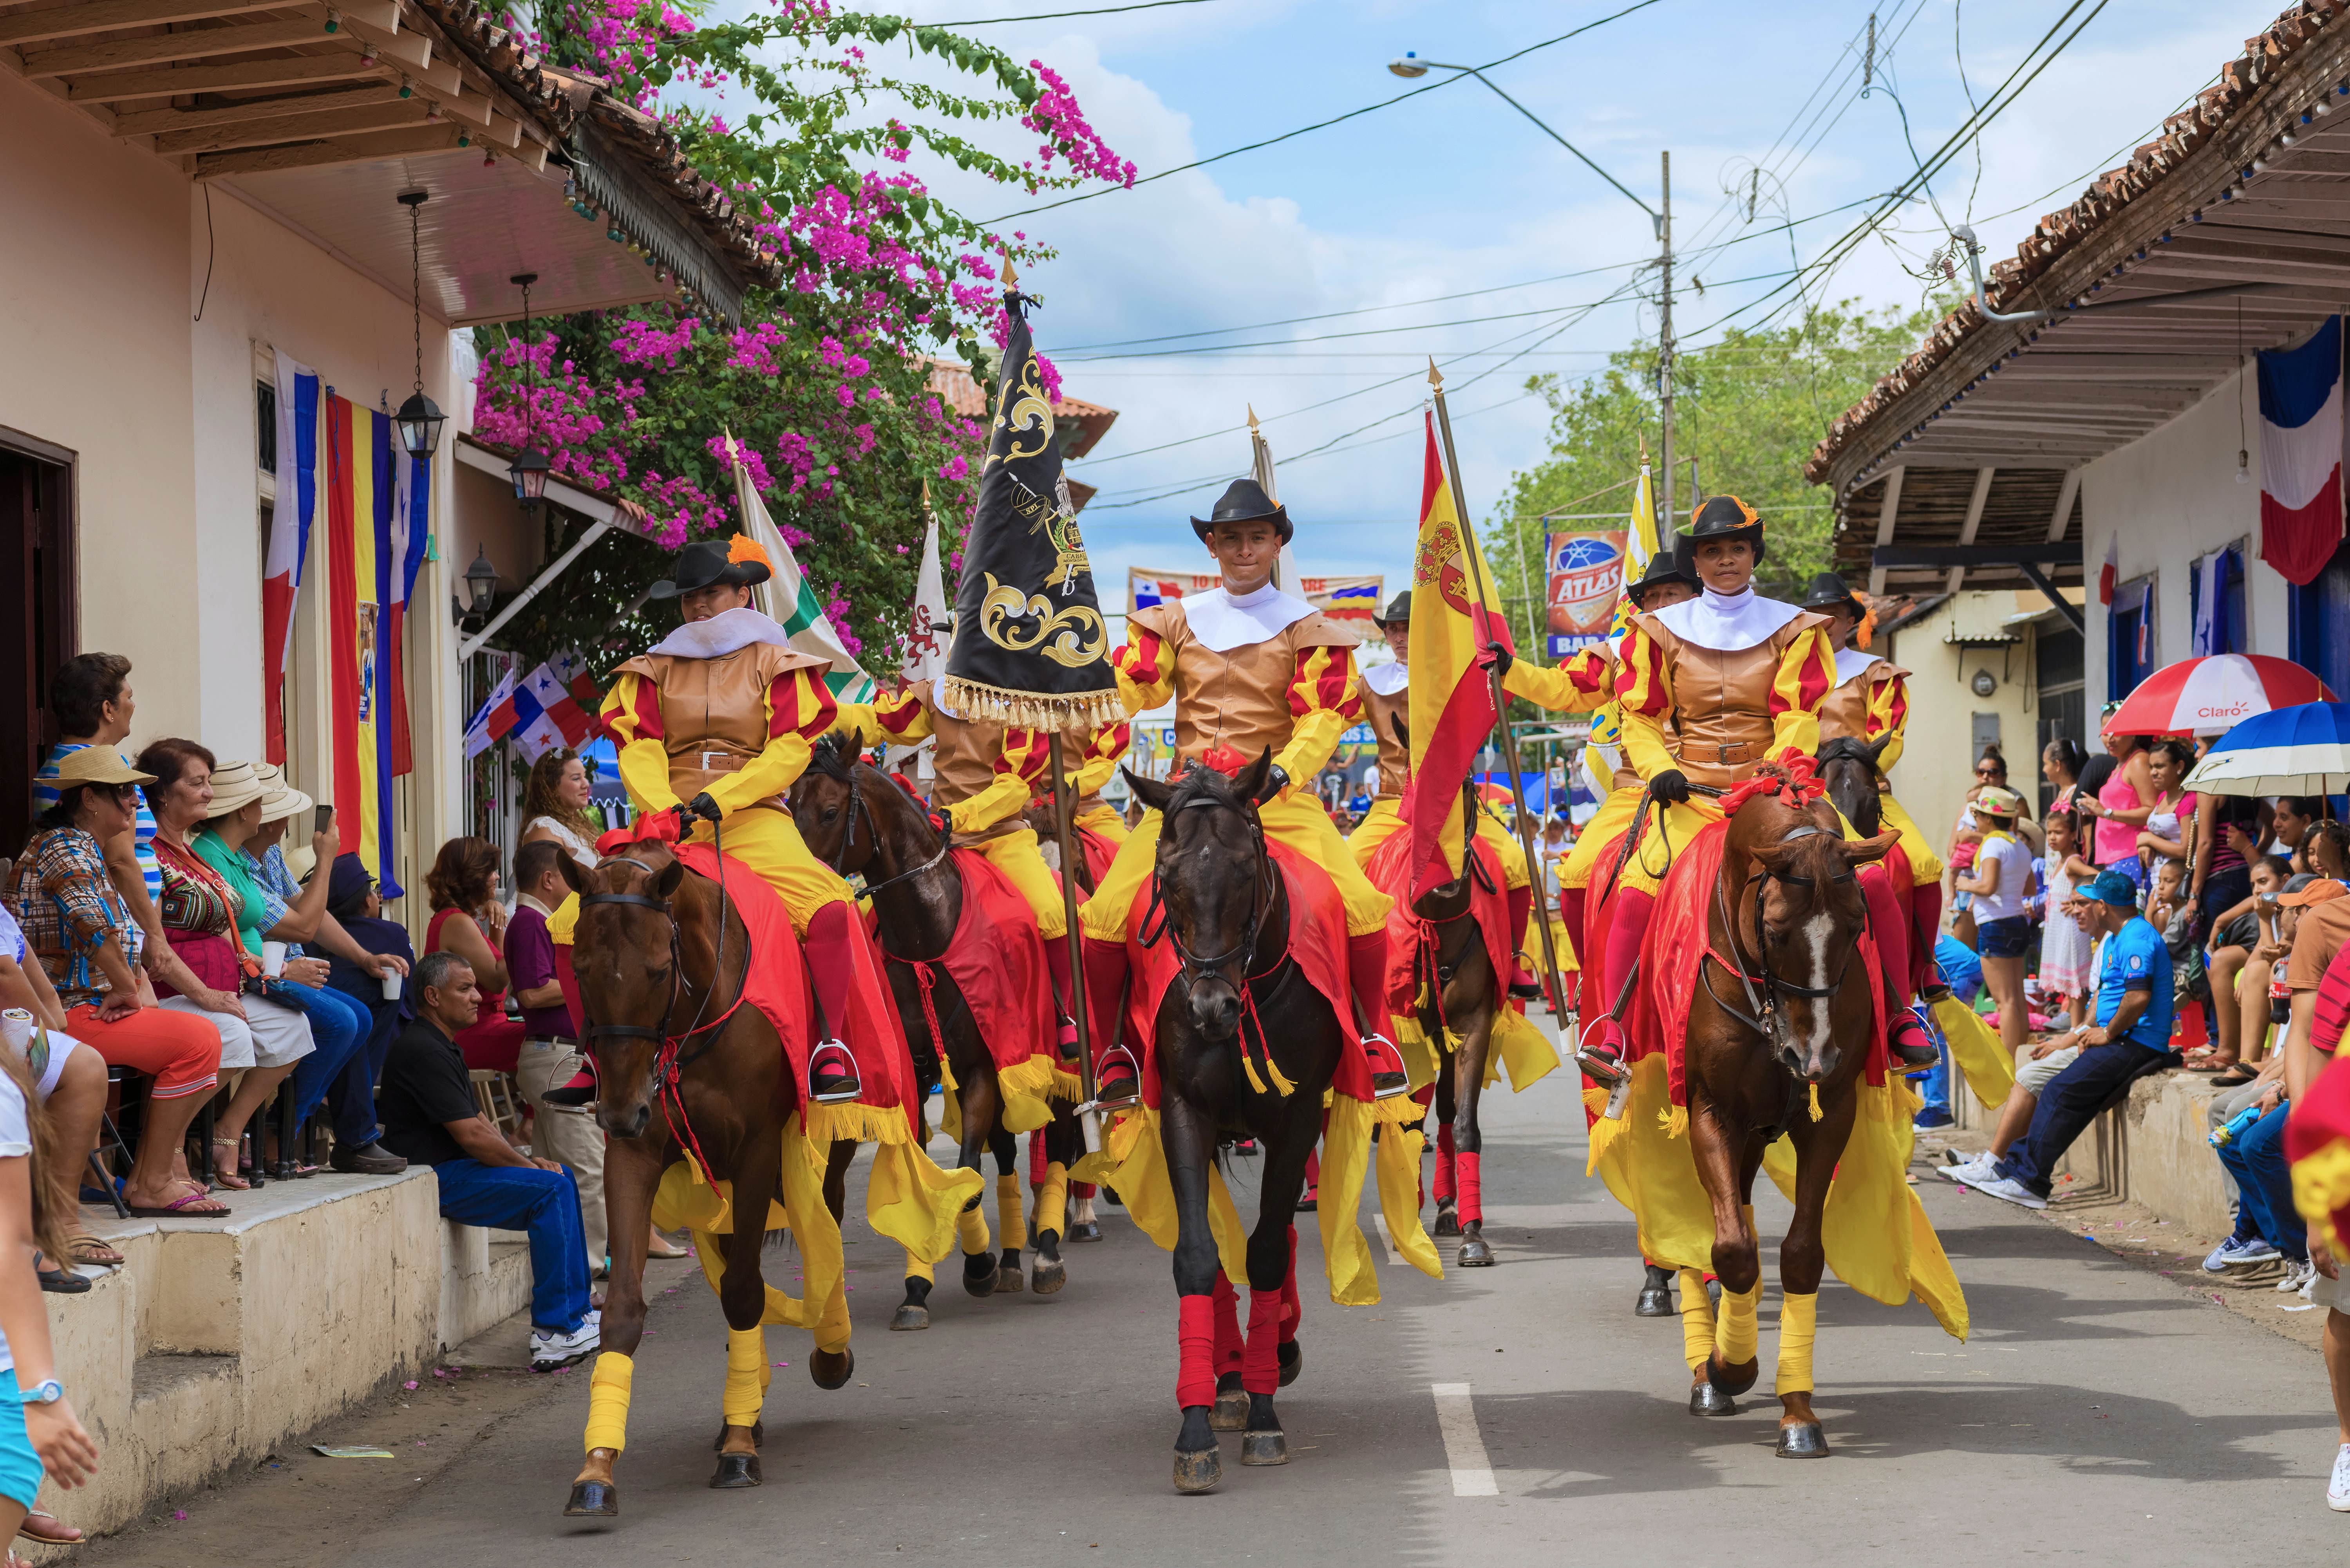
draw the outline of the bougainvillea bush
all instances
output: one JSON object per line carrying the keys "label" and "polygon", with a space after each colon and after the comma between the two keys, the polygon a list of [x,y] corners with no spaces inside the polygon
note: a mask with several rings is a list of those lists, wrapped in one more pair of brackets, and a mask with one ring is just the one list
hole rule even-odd
{"label": "bougainvillea bush", "polygon": [[[1097,181],[1130,183],[1134,173],[1091,129],[1064,80],[1035,60],[1024,67],[987,45],[892,17],[835,12],[818,0],[784,0],[751,21],[709,24],[677,7],[612,0],[551,0],[517,24],[557,67],[593,76],[672,130],[700,170],[732,190],[785,265],[781,289],[753,291],[735,327],[685,300],[481,329],[475,431],[487,441],[546,451],[555,470],[632,502],[649,515],[654,542],[614,536],[500,636],[532,659],[568,646],[588,649],[598,674],[660,636],[670,622],[620,611],[685,541],[737,526],[723,441],[731,431],[768,508],[847,643],[878,675],[895,668],[924,528],[924,488],[947,535],[950,582],[985,449],[982,427],[942,403],[927,386],[932,358],[983,367],[1003,335],[998,272],[1006,254],[1024,264],[1049,254],[1021,232],[993,233],[947,206],[908,168],[918,151],[993,181],[1009,199]],[[869,56],[932,56],[978,88],[963,94],[885,73]],[[1014,161],[978,145],[953,125],[1005,127],[1037,140],[1033,157]],[[547,508],[550,554],[579,526]]]}

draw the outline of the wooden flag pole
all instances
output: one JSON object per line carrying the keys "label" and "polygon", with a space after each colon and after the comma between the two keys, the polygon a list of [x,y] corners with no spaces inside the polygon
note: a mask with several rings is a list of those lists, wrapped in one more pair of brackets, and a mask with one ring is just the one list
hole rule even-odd
{"label": "wooden flag pole", "polygon": [[1101,1147],[1100,1112],[1094,1108],[1097,1097],[1086,992],[1081,934],[1076,897],[1072,824],[1074,804],[1063,763],[1064,735],[1057,729],[1050,733],[1048,764],[1054,785],[1054,817],[1059,855],[1071,987],[1069,1001],[1077,1035],[1083,1101],[1079,1117],[1087,1153],[1097,1152]]}
{"label": "wooden flag pole", "polygon": [[[1498,666],[1488,670],[1495,711],[1494,734],[1502,756],[1508,762],[1512,792],[1517,806],[1515,825],[1540,913],[1534,920],[1554,1015],[1563,1027],[1566,1012],[1565,990],[1552,938],[1546,887],[1525,804],[1519,752],[1507,714],[1508,699]],[[1460,481],[1460,471],[1440,374],[1430,358],[1428,375],[1456,512],[1463,533],[1463,552],[1469,562],[1477,603],[1482,606],[1492,599]],[[1511,933],[1513,946],[1520,934]]]}

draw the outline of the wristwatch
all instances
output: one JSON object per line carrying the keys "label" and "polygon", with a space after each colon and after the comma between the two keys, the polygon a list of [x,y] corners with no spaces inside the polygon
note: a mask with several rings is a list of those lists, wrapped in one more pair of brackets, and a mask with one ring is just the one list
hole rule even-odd
{"label": "wristwatch", "polygon": [[54,1404],[65,1398],[65,1391],[61,1383],[51,1377],[28,1389],[20,1389],[18,1396],[19,1404],[24,1406]]}

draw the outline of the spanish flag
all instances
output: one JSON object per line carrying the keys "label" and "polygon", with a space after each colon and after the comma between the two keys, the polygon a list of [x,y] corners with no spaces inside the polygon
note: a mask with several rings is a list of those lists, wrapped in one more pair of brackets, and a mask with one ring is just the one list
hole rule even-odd
{"label": "spanish flag", "polygon": [[1497,640],[1514,652],[1503,607],[1472,533],[1462,525],[1441,462],[1432,415],[1428,415],[1420,522],[1415,556],[1410,629],[1411,674],[1409,710],[1411,775],[1400,813],[1411,826],[1411,887],[1414,898],[1457,875],[1463,829],[1460,815],[1461,790],[1477,752],[1493,732],[1496,716],[1484,648]]}

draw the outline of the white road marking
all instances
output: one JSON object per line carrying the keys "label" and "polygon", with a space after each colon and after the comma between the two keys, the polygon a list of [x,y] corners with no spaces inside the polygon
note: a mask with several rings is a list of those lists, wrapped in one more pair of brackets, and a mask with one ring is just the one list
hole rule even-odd
{"label": "white road marking", "polygon": [[1431,1386],[1451,1476],[1454,1497],[1498,1496],[1498,1487],[1474,1415],[1471,1385],[1464,1383],[1438,1383]]}
{"label": "white road marking", "polygon": [[1404,1265],[1409,1262],[1399,1250],[1383,1215],[1374,1214],[1375,1224],[1389,1262],[1398,1265]]}

